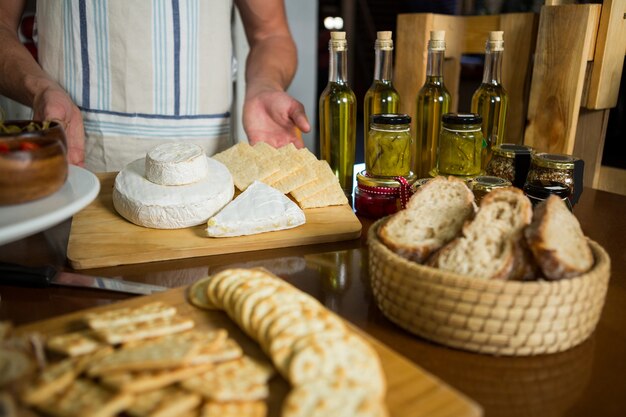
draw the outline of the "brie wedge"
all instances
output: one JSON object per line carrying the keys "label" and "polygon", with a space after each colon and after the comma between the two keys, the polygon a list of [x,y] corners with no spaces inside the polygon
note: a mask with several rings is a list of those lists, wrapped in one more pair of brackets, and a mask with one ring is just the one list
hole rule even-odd
{"label": "brie wedge", "polygon": [[199,181],[204,178],[209,174],[208,160],[202,148],[198,145],[182,142],[171,142],[162,144],[155,147],[148,152],[145,159],[145,177],[152,182],[156,184],[169,186],[190,184]]}
{"label": "brie wedge", "polygon": [[205,156],[210,173],[194,183],[184,185],[170,186],[156,184],[145,177],[145,159],[139,159],[130,163],[117,175],[112,196],[115,209],[122,216],[133,223],[150,228],[167,229],[175,229],[198,225],[205,222],[232,200],[234,193],[234,186],[232,176],[226,167],[219,162]]}
{"label": "brie wedge", "polygon": [[211,237],[223,237],[247,235],[293,228],[305,223],[305,216],[303,211],[291,200],[278,190],[258,181],[254,181],[247,189],[207,222],[207,234]]}

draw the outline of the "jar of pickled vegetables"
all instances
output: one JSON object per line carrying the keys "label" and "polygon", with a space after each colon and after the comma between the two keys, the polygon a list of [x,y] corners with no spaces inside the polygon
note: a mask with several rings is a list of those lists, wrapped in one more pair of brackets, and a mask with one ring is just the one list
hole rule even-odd
{"label": "jar of pickled vegetables", "polygon": [[437,168],[438,174],[460,176],[464,177],[480,175],[481,170],[481,165],[483,142],[483,138],[481,128],[482,118],[480,115],[471,113],[463,114],[447,113],[442,116],[442,127],[440,133],[438,155],[438,163]]}
{"label": "jar of pickled vegetables", "polygon": [[411,155],[411,140],[410,127],[411,117],[405,114],[375,114],[370,116],[370,127],[365,140],[365,160],[366,170],[368,174],[374,177],[385,177],[408,176],[410,173]]}
{"label": "jar of pickled vegetables", "polygon": [[357,174],[357,186],[355,190],[355,211],[360,216],[376,219],[393,214],[404,208],[413,192],[412,186],[415,181],[415,175],[411,172],[406,176],[401,176],[390,178],[370,176],[369,172],[363,171]]}

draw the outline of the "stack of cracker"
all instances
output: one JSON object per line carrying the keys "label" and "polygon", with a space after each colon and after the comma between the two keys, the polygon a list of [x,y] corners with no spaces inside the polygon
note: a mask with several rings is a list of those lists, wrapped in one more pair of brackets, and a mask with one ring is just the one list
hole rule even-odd
{"label": "stack of cracker", "polygon": [[278,371],[290,382],[293,388],[283,404],[283,417],[340,416],[365,417],[381,417],[387,415],[384,399],[386,387],[384,375],[378,356],[371,346],[345,325],[343,321],[327,310],[314,298],[300,291],[263,269],[229,269],[197,282],[191,287],[189,292],[192,303],[200,307],[210,309],[222,309],[250,336],[257,341],[273,362]]}
{"label": "stack of cracker", "polygon": [[175,308],[161,303],[154,303],[138,308],[124,308],[85,316],[86,330],[52,337],[47,341],[47,348],[65,357],[43,369],[21,394],[21,402],[53,416],[68,417],[78,416],[105,417],[119,415],[162,417],[169,416],[237,416],[264,417],[267,411],[268,381],[275,372],[270,364],[258,361],[244,355],[240,346],[222,329],[203,331],[194,330],[194,321],[178,315]]}
{"label": "stack of cracker", "polygon": [[232,174],[235,185],[241,192],[256,180],[260,181],[277,189],[285,194],[290,194],[298,203],[302,209],[348,204],[348,200],[342,190],[337,178],[326,161],[320,161],[306,148],[296,149],[293,143],[277,149],[261,141],[253,146],[246,143],[239,143],[224,151],[213,156],[213,158],[223,163]]}

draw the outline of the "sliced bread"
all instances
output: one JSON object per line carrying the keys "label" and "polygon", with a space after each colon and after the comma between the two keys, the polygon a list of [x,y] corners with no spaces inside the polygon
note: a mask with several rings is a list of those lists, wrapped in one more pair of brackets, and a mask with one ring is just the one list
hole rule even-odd
{"label": "sliced bread", "polygon": [[385,245],[398,254],[406,258],[420,263],[424,261],[434,252],[458,235],[463,224],[474,212],[474,197],[472,193],[462,180],[454,178],[436,177],[418,189],[408,202],[407,207],[390,218],[379,230],[379,236]]}
{"label": "sliced bread", "polygon": [[465,224],[461,235],[444,247],[431,259],[430,264],[441,269],[464,275],[488,279],[509,279],[518,269],[515,260],[517,251],[516,246],[522,237],[523,229],[530,223],[532,215],[532,207],[530,202],[520,189],[512,187],[507,187],[492,191],[484,197],[474,220]]}
{"label": "sliced bread", "polygon": [[593,265],[594,258],[588,243],[576,218],[569,210],[560,198],[551,196],[536,207],[531,225],[527,228],[525,233],[528,244],[545,278],[553,280],[572,277],[588,271]]}

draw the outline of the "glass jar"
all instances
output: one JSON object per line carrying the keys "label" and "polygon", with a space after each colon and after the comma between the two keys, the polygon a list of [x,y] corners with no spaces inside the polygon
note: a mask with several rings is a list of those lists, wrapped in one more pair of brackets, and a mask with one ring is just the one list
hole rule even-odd
{"label": "glass jar", "polygon": [[427,178],[422,178],[418,179],[413,182],[412,187],[413,192],[414,192],[420,187],[424,185],[428,182],[434,178],[431,177],[425,177]]}
{"label": "glass jar", "polygon": [[481,128],[482,118],[480,115],[471,113],[463,114],[445,113],[442,118],[442,128],[440,134],[438,157],[438,174],[443,175],[450,175],[466,177],[479,175],[481,171],[481,163],[483,143],[483,138]]}
{"label": "glass jar", "polygon": [[563,200],[570,211],[572,211],[572,205],[569,198],[571,193],[571,191],[569,187],[561,182],[549,180],[534,180],[530,181],[527,181],[523,189],[524,192],[534,206],[546,199],[551,195],[555,195]]}
{"label": "glass jar", "polygon": [[513,183],[516,181],[516,170],[521,170],[524,172],[517,172],[520,178],[523,178],[520,188],[523,186],[528,170],[529,161],[525,164],[517,163],[516,158],[524,157],[530,159],[533,150],[530,146],[511,144],[505,144],[497,145],[492,148],[492,156],[485,169],[485,174],[489,176],[493,176],[505,179]]}
{"label": "glass jar", "polygon": [[531,162],[531,166],[527,177],[526,182],[541,181],[549,181],[564,184],[569,188],[570,196],[574,191],[574,170],[575,162],[579,159],[569,155],[542,153],[532,154]]}
{"label": "glass jar", "polygon": [[385,177],[407,176],[410,174],[411,154],[411,140],[410,127],[411,117],[405,114],[375,114],[370,117],[370,127],[365,142],[365,161],[367,173],[372,176]]}
{"label": "glass jar", "polygon": [[475,201],[478,202],[488,193],[494,190],[494,189],[511,186],[512,184],[509,180],[493,176],[478,176],[467,182],[470,188],[473,192],[475,197]]}
{"label": "glass jar", "polygon": [[376,219],[393,214],[404,208],[409,199],[412,194],[412,185],[415,180],[415,176],[411,171],[407,177],[384,178],[372,177],[367,171],[363,171],[357,174],[357,186],[355,190],[355,211],[360,216]]}

